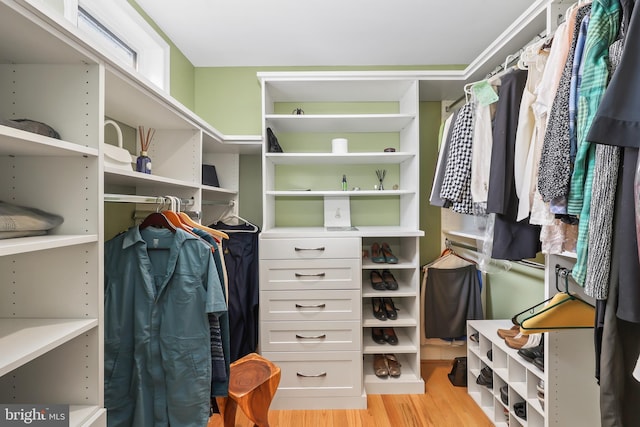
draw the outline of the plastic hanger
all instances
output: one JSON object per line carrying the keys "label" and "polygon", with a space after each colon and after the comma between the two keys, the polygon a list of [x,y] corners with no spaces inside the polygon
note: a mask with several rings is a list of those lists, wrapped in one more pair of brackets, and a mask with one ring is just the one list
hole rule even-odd
{"label": "plastic hanger", "polygon": [[[570,271],[556,264],[556,289],[559,291],[554,296],[519,313],[512,319],[514,323],[520,325],[521,333],[528,334],[553,331],[555,330],[589,328],[593,328],[595,324],[595,310],[594,306],[575,295],[569,292],[569,288],[568,279]],[[565,287],[562,291],[558,285],[559,277],[563,277],[565,282]],[[532,313],[531,315],[517,322],[517,317],[525,313]],[[535,310],[543,306],[541,310],[537,311]]]}
{"label": "plastic hanger", "polygon": [[225,232],[208,227],[198,223],[195,221],[184,212],[183,212],[178,209],[178,214],[183,223],[193,228],[197,228],[206,232],[213,236],[214,238],[223,239],[229,239],[229,236]]}
{"label": "plastic hanger", "polygon": [[215,230],[221,230],[227,233],[256,233],[260,231],[258,226],[243,218],[229,211],[236,205],[234,203],[230,203],[228,208],[224,210],[224,212],[212,223],[216,225],[220,223],[227,225],[233,225],[231,224],[225,224],[225,220],[229,219],[233,219],[246,225],[252,228],[249,230],[225,229],[223,228]]}

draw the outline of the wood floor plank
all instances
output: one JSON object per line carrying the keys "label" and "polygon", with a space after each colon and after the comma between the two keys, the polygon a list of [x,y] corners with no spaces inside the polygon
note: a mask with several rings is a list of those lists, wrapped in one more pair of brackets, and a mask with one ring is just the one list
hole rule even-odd
{"label": "wood floor plank", "polygon": [[[468,395],[466,387],[456,387],[451,384],[447,377],[452,365],[452,361],[422,361],[421,373],[425,383],[425,394],[381,395],[367,395],[368,408],[363,410],[270,410],[269,415],[270,427],[420,427],[489,427],[493,425],[484,413]],[[234,427],[253,427],[253,425],[239,409]],[[215,414],[209,421],[208,427],[223,427],[222,419]]]}

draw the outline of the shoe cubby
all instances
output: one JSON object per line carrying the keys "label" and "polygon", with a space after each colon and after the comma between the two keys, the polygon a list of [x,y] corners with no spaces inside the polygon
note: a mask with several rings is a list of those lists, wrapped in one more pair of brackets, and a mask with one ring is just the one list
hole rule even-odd
{"label": "shoe cubby", "polygon": [[[496,426],[532,426],[545,427],[545,412],[537,397],[537,391],[536,386],[540,380],[545,380],[544,372],[520,356],[515,349],[508,347],[504,341],[497,333],[497,329],[509,329],[512,325],[511,320],[476,320],[467,322],[467,330],[468,338],[477,333],[476,340],[468,339],[467,353],[468,383],[468,393],[484,411]],[[487,387],[477,384],[476,380],[482,369],[487,366],[491,367],[493,371],[493,389],[489,391],[492,399],[487,398]],[[516,415],[513,405],[518,402],[525,402],[527,419],[525,420]],[[501,396],[501,389],[507,386],[508,404],[503,403]],[[491,361],[486,355],[491,349]],[[508,409],[508,416],[505,415],[505,409]]]}

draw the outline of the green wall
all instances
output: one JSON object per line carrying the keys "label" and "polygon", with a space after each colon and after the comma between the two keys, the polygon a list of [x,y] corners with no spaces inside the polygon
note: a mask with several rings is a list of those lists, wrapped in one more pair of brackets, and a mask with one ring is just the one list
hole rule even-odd
{"label": "green wall", "polygon": [[516,263],[512,263],[512,267],[508,272],[500,273],[494,273],[487,275],[485,286],[486,307],[485,318],[509,319],[518,313],[544,300],[544,271],[540,269],[524,266]]}

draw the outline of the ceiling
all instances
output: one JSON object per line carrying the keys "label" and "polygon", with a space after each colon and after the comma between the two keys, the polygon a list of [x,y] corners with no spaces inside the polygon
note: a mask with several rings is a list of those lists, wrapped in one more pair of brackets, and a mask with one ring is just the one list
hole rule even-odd
{"label": "ceiling", "polygon": [[532,4],[531,0],[271,0],[135,0],[191,62],[196,67],[267,66],[333,66],[405,66],[469,64],[473,60]]}

